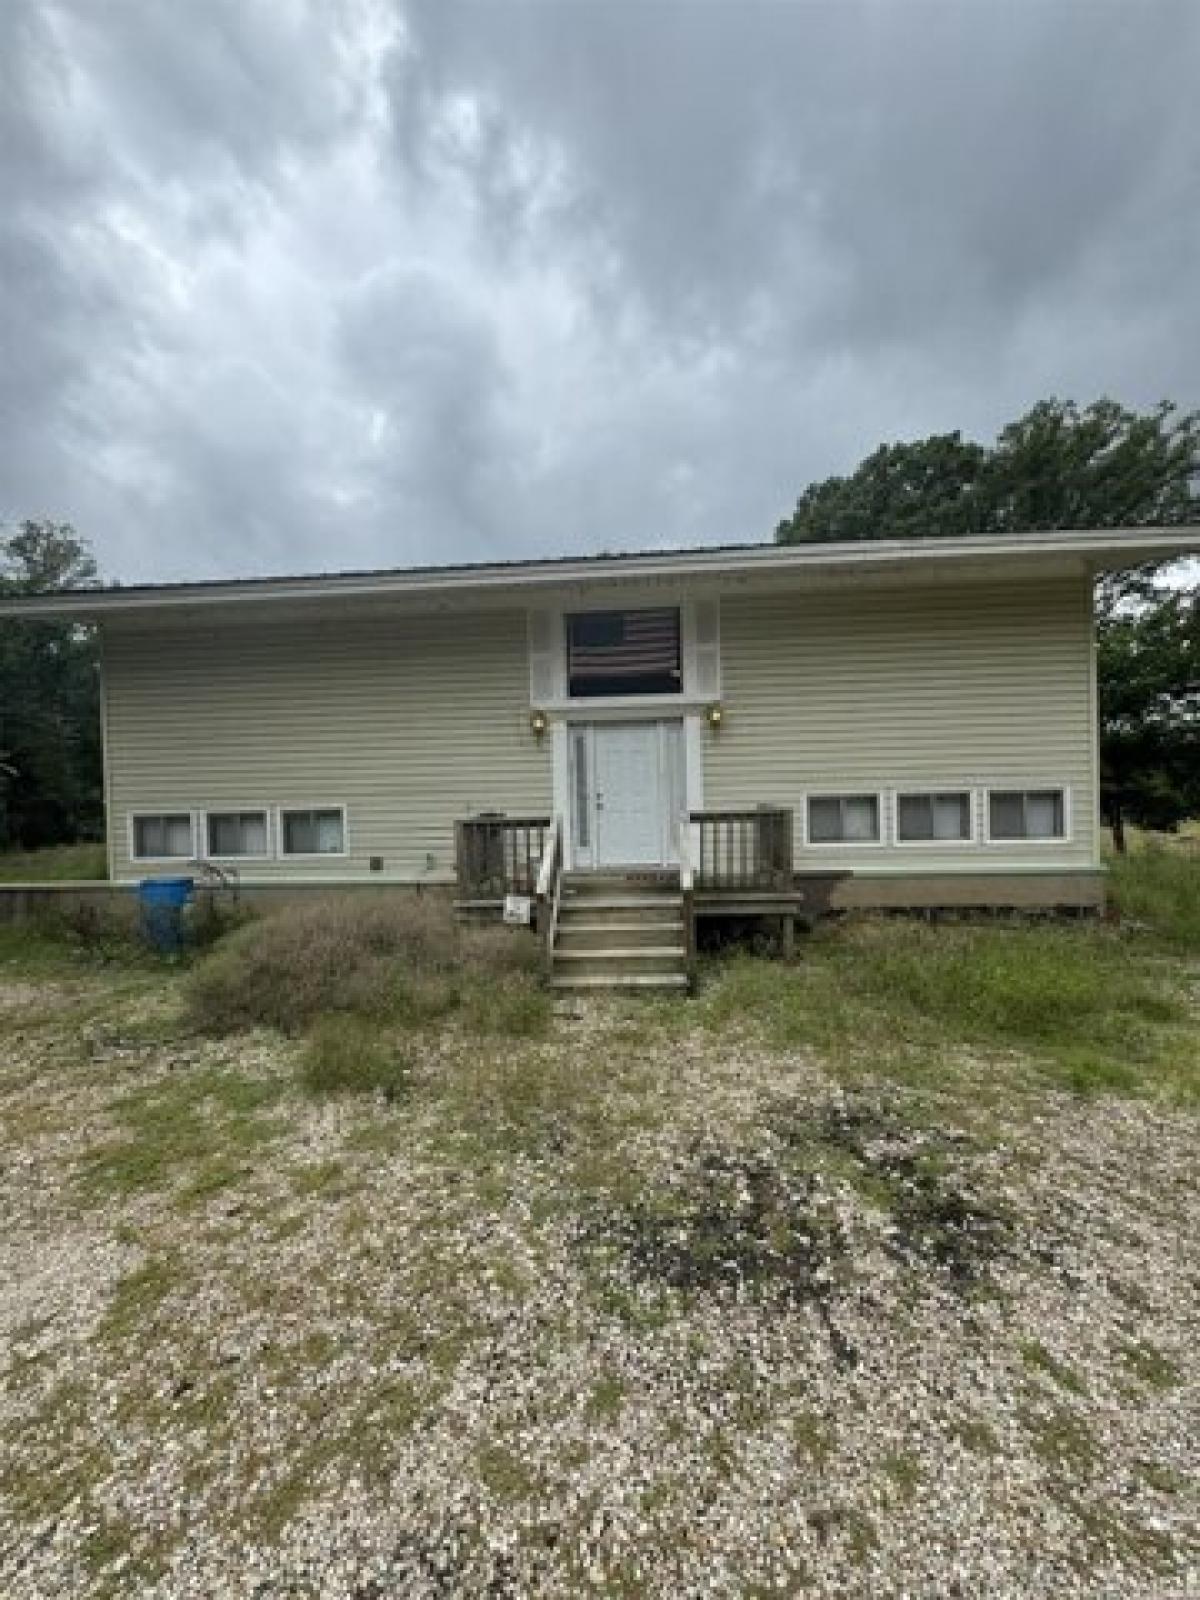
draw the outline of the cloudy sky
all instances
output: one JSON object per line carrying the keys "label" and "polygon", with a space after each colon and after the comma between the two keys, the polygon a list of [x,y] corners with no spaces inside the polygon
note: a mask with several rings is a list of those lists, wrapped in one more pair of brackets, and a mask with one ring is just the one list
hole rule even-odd
{"label": "cloudy sky", "polygon": [[956,428],[984,438],[1043,395],[1200,404],[1200,11],[1196,0],[772,0],[427,0],[0,0],[0,516],[69,519],[92,538],[106,574],[127,580],[386,565],[766,538],[809,480],[849,468],[880,440]]}

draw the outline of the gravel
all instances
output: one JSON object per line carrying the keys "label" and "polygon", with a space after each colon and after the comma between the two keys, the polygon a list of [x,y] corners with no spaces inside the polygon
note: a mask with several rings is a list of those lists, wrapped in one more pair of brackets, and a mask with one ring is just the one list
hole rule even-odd
{"label": "gravel", "polygon": [[[1170,1597],[1200,1593],[1197,1117],[1162,1105],[1016,1089],[1005,1103],[995,1061],[960,1062],[953,1093],[857,1079],[804,1055],[767,1051],[749,1035],[680,1031],[616,1006],[573,1007],[540,1043],[413,1035],[410,1101],[305,1100],[295,1086],[295,1047],[267,1035],[213,1044],[179,1036],[170,982],[118,987],[102,976],[75,984],[0,984],[0,1592],[10,1600],[98,1595],[359,1599],[435,1595]],[[129,1164],[130,1149],[175,1139],[169,1162]]]}

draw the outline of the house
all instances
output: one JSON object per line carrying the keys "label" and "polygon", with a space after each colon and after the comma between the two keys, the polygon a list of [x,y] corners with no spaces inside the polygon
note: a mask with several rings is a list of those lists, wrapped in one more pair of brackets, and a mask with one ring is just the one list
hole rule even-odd
{"label": "house", "polygon": [[1092,588],[1097,573],[1197,549],[1200,530],[1139,529],[716,549],[107,589],[7,602],[2,615],[82,618],[100,626],[110,877],[121,884],[211,861],[261,892],[359,884],[454,885],[464,906],[499,905],[506,895],[540,896],[543,935],[556,977],[603,981],[611,973],[677,982],[695,916],[731,910],[789,917],[827,899],[837,906],[1100,908],[1105,890],[1100,855]]}

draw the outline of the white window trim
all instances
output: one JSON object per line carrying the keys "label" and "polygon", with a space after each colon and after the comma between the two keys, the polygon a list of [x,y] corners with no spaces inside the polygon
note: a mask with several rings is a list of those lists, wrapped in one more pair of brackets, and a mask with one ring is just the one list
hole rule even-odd
{"label": "white window trim", "polygon": [[[890,790],[891,806],[892,842],[896,848],[921,850],[962,849],[977,846],[980,839],[978,790],[971,784],[960,783],[908,785]],[[969,831],[967,836],[948,839],[903,839],[900,832],[900,799],[907,797],[930,797],[947,794],[964,795],[968,798],[968,813]]]}
{"label": "white window trim", "polygon": [[[204,847],[201,859],[235,864],[241,862],[259,862],[273,859],[273,820],[271,807],[261,803],[213,806],[204,809],[197,814],[199,827],[199,842]],[[266,848],[263,852],[224,854],[209,850],[209,821],[211,817],[244,814],[251,813],[264,817]]]}
{"label": "white window trim", "polygon": [[[184,806],[164,806],[152,810],[144,808],[129,812],[127,816],[128,851],[130,862],[140,864],[170,864],[177,865],[182,862],[194,862],[198,860],[196,848],[198,840],[198,814],[193,808]],[[153,855],[145,856],[137,854],[137,840],[136,823],[140,820],[185,815],[189,818],[191,838],[191,854],[164,856]]]}
{"label": "white window trim", "polygon": [[[814,851],[833,850],[874,850],[888,848],[887,790],[881,788],[848,786],[840,789],[805,791],[802,796],[802,831],[803,847]],[[878,834],[873,840],[853,840],[815,841],[811,839],[810,818],[810,801],[815,800],[836,800],[874,798],[877,804]]]}
{"label": "white window trim", "polygon": [[[325,801],[300,803],[290,802],[277,806],[274,813],[275,823],[276,859],[289,862],[300,861],[325,861],[346,859],[350,856],[349,841],[349,816],[347,807],[344,803]],[[284,817],[291,812],[335,811],[341,814],[343,848],[336,852],[290,852],[285,849]]]}
{"label": "white window trim", "polygon": [[[1071,785],[1063,781],[1033,781],[1013,780],[986,785],[983,791],[983,842],[990,847],[1015,849],[1057,847],[1073,842],[1073,813]],[[1036,792],[1060,792],[1063,798],[1063,834],[1047,836],[993,837],[991,830],[991,796],[998,793],[1031,793]]]}
{"label": "white window trim", "polygon": [[[721,619],[719,596],[707,589],[694,593],[674,584],[660,587],[640,585],[616,594],[579,596],[541,610],[541,620],[535,623],[532,611],[527,616],[527,651],[529,656],[530,704],[556,717],[568,716],[593,720],[607,713],[654,717],[698,711],[722,697],[721,648]],[[566,629],[569,615],[597,611],[659,609],[675,608],[680,612],[681,684],[679,691],[652,695],[571,697],[568,692]],[[700,692],[696,608],[707,601],[717,603],[716,634],[711,647],[714,653],[714,683]],[[539,659],[552,693],[538,696],[534,686],[538,671],[534,657]],[[535,634],[540,627],[545,627],[545,650],[535,648]]]}

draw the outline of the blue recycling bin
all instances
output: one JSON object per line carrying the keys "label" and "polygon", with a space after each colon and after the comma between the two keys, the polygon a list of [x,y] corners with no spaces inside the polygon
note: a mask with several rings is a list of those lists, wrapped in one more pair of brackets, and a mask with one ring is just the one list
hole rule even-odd
{"label": "blue recycling bin", "polygon": [[140,881],[138,891],[142,931],[148,942],[161,953],[170,954],[178,953],[182,948],[184,940],[184,910],[193,897],[194,881],[191,877],[147,878]]}

